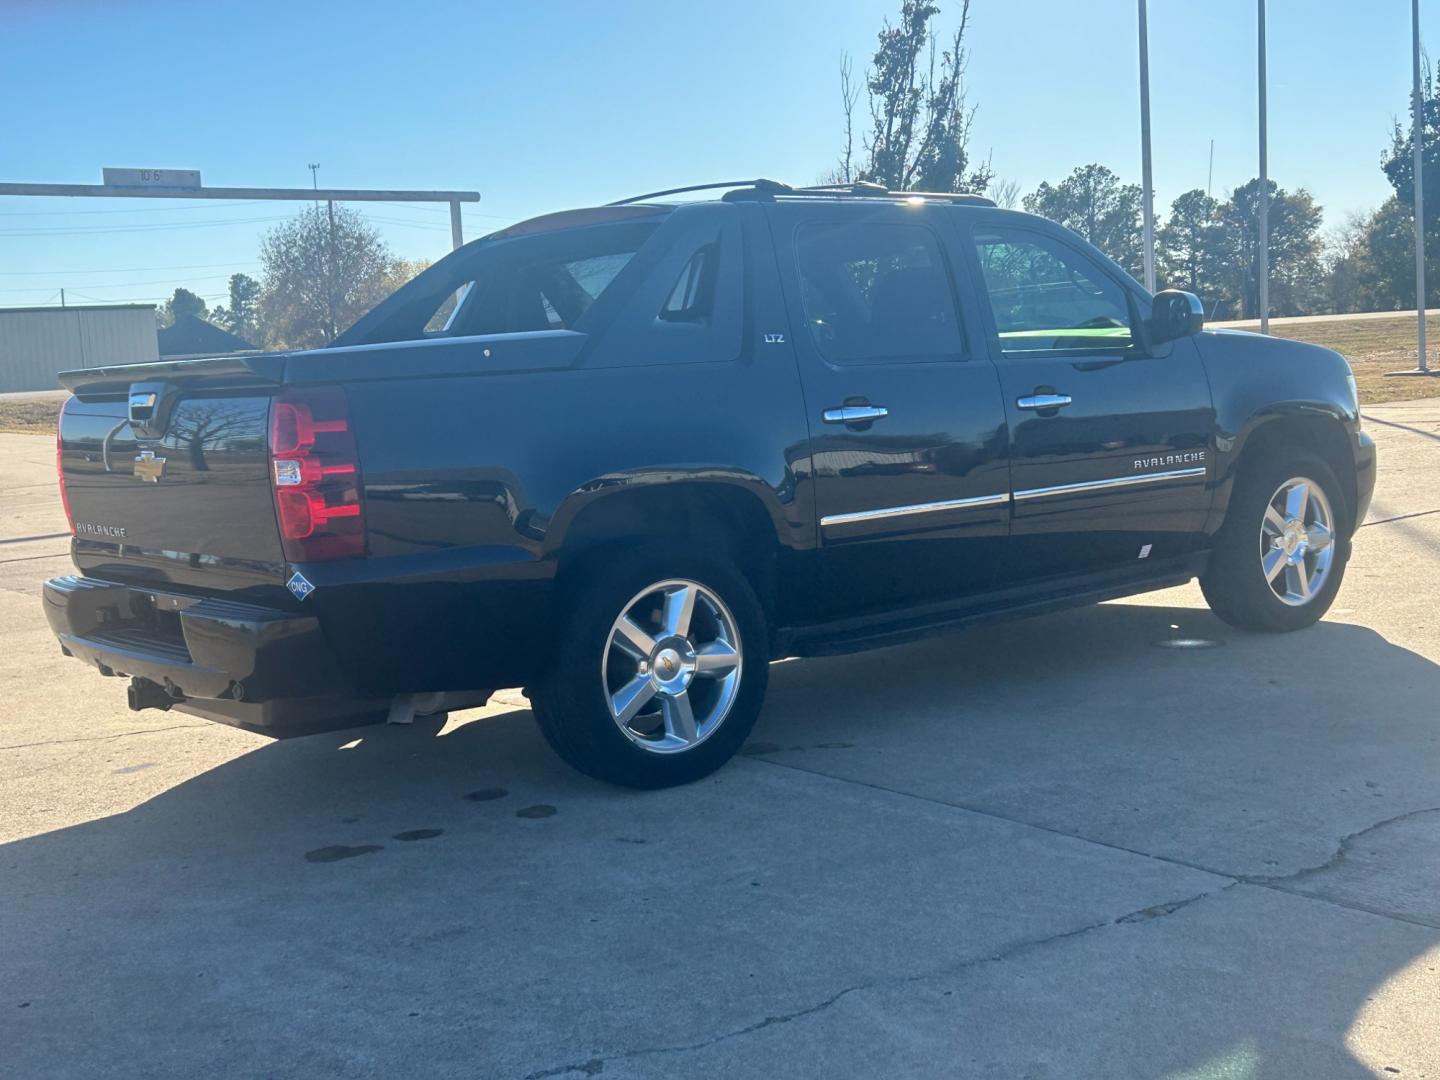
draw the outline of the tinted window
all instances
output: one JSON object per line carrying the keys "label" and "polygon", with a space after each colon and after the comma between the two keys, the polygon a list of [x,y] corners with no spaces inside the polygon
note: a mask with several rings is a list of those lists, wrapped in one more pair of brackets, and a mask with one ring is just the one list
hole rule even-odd
{"label": "tinted window", "polygon": [[575,328],[590,307],[615,284],[630,261],[656,231],[657,221],[631,221],[613,224],[594,224],[571,228],[540,228],[516,234],[501,233],[458,250],[424,271],[341,336],[336,345],[405,340],[438,335],[456,336]]}
{"label": "tinted window", "polygon": [[[577,258],[563,256],[540,258],[471,284],[455,316],[444,326],[449,332],[471,335],[572,328],[593,302],[603,294],[638,250],[640,238],[636,237],[616,249]],[[593,243],[594,237],[585,237],[580,242]]]}
{"label": "tinted window", "polygon": [[718,243],[710,243],[699,249],[685,264],[660,311],[659,318],[668,322],[701,322],[710,317],[713,312],[717,272],[720,253]]}
{"label": "tinted window", "polygon": [[1079,252],[1048,237],[1021,229],[987,228],[976,231],[977,251],[1002,347],[1006,354],[1061,350],[1126,349],[1131,343],[1131,314],[1125,289],[1098,266]]}
{"label": "tinted window", "polygon": [[448,295],[432,315],[424,328],[425,333],[438,333],[447,329],[459,305],[463,300],[470,287],[468,283]]}
{"label": "tinted window", "polygon": [[642,256],[623,275],[635,283],[620,294],[600,302],[607,316],[606,331],[595,338],[584,362],[593,367],[664,365],[733,361],[742,354],[745,298],[741,212],[730,204],[697,205],[683,208],[660,229]]}
{"label": "tinted window", "polygon": [[924,226],[877,223],[858,224],[815,224],[801,226],[796,235],[796,254],[804,316],[818,350],[828,359],[839,363],[953,356],[961,352],[961,338],[951,285],[935,235]]}

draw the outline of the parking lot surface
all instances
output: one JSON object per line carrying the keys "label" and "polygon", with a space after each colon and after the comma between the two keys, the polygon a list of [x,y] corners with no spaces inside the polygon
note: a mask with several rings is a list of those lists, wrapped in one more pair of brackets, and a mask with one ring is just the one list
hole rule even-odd
{"label": "parking lot surface", "polygon": [[39,611],[39,582],[70,567],[49,438],[0,434],[0,1076],[924,1077],[1440,1077],[1440,398],[1366,409],[1382,460],[1376,498],[1333,612],[1317,628],[1280,638],[1233,631],[1208,613],[1195,586],[859,656],[777,663],[767,704],[744,756],[705,782],[653,794],[607,788],[570,772],[546,749],[519,695],[452,719],[444,731],[374,727],[278,744],[177,713],[128,713],[122,685],[61,657]]}

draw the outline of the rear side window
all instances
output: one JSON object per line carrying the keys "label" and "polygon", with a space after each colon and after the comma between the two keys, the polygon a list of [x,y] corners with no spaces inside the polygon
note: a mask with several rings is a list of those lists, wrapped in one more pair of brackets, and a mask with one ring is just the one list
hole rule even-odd
{"label": "rear side window", "polygon": [[659,312],[659,319],[668,322],[702,323],[713,315],[717,274],[720,258],[719,243],[709,243],[698,250],[686,263]]}
{"label": "rear side window", "polygon": [[1075,351],[1124,351],[1132,345],[1131,309],[1125,289],[1092,260],[1072,248],[1049,237],[1023,229],[987,228],[975,232],[977,253],[1004,355]]}
{"label": "rear side window", "polygon": [[561,262],[556,269],[561,276],[560,280],[577,288],[591,302],[598,298],[609,286],[628,263],[636,252],[632,249]]}
{"label": "rear side window", "polygon": [[[462,248],[429,267],[340,336],[334,344],[340,346],[438,337],[575,329],[596,301],[631,277],[624,271],[652,237],[666,213],[643,207],[644,220],[636,217],[633,208],[604,208],[590,211],[570,212],[516,226]],[[601,216],[621,215],[607,222]]]}
{"label": "rear side window", "polygon": [[935,233],[923,225],[881,223],[817,223],[801,225],[796,234],[796,260],[805,319],[817,350],[833,363],[855,363],[956,357],[962,350],[959,320],[950,280]]}
{"label": "rear side window", "polygon": [[460,304],[464,299],[470,288],[470,282],[466,284],[447,295],[440,305],[430,317],[424,328],[425,334],[431,334],[443,332],[448,328]]}
{"label": "rear side window", "polygon": [[[451,334],[476,335],[573,328],[586,311],[614,282],[650,234],[633,228],[605,230],[613,234],[609,239],[577,232],[574,243],[582,251],[599,243],[601,249],[584,254],[550,251],[530,259],[514,258],[458,290],[463,296],[441,329]],[[434,318],[426,329],[433,330]]]}
{"label": "rear side window", "polygon": [[744,277],[744,245],[740,211],[730,204],[702,204],[680,209],[660,230],[631,270],[637,282],[616,305],[604,304],[613,317],[593,342],[585,363],[597,367],[608,367],[733,362],[742,354],[745,298]]}

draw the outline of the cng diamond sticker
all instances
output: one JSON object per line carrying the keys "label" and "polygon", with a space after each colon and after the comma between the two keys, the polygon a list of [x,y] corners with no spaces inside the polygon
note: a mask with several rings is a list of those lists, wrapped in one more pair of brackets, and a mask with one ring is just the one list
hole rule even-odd
{"label": "cng diamond sticker", "polygon": [[287,586],[290,592],[300,600],[304,600],[317,588],[297,570],[288,581]]}

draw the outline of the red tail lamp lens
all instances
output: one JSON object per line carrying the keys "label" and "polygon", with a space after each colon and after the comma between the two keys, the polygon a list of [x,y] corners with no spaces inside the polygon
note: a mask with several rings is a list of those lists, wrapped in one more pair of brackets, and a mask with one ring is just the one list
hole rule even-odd
{"label": "red tail lamp lens", "polygon": [[283,394],[272,401],[270,419],[271,477],[282,544],[287,562],[305,562],[363,555],[365,550],[364,514],[357,447],[350,425],[348,401],[340,387],[322,387]]}
{"label": "red tail lamp lens", "polygon": [[62,405],[57,423],[56,438],[56,470],[62,505],[71,534],[75,534],[75,526],[73,514],[70,503],[63,464],[63,440],[61,434],[61,430],[64,420],[65,409],[71,399],[67,398]]}

